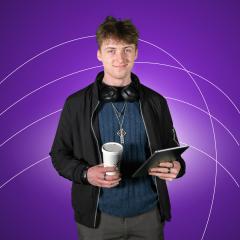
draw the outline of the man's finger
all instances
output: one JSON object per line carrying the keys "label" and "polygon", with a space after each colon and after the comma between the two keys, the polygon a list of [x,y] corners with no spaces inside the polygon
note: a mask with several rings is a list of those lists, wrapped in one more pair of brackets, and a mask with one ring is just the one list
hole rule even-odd
{"label": "man's finger", "polygon": [[111,181],[114,180],[121,180],[121,179],[118,173],[114,174],[116,175],[105,175],[105,180]]}
{"label": "man's finger", "polygon": [[172,168],[174,167],[174,163],[172,162],[162,162],[158,165],[161,167]]}
{"label": "man's finger", "polygon": [[119,174],[117,173],[114,175],[109,175],[101,173],[97,175],[97,180],[113,181],[120,181],[121,179]]}
{"label": "man's finger", "polygon": [[[159,168],[151,168],[150,170],[151,174],[153,172],[164,173],[168,173],[169,172],[169,168],[161,167],[157,167]],[[177,173],[178,171],[174,168],[170,168],[170,173],[178,174]]]}
{"label": "man's finger", "polygon": [[101,186],[107,188],[112,188],[118,186],[119,184],[120,183],[115,183],[117,184],[113,184],[104,186]]}
{"label": "man's finger", "polygon": [[175,179],[172,178],[160,178],[167,181],[171,181]]}
{"label": "man's finger", "polygon": [[[163,180],[166,180],[171,181],[175,179],[175,177],[168,177],[164,176],[161,174],[155,174],[154,176],[158,177]],[[151,173],[150,175],[152,175]]]}
{"label": "man's finger", "polygon": [[103,167],[101,170],[101,172],[105,173],[108,172],[117,172],[116,167],[114,166],[112,167]]}
{"label": "man's finger", "polygon": [[114,185],[118,185],[119,184],[119,180],[108,181],[106,180],[98,179],[98,181],[97,181],[100,186],[105,187],[110,187]]}
{"label": "man's finger", "polygon": [[149,175],[156,176],[163,178],[171,178],[175,179],[176,178],[176,174],[166,173],[158,173],[154,172],[152,173],[153,172],[149,173]]}

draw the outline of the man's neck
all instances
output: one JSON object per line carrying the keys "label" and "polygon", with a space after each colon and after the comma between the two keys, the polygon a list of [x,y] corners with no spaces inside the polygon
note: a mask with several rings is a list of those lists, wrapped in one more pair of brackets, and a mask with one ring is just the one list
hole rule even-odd
{"label": "man's neck", "polygon": [[131,77],[130,75],[122,79],[118,79],[114,78],[109,75],[105,73],[104,72],[103,83],[105,83],[105,84],[110,86],[123,87],[129,85],[131,82]]}

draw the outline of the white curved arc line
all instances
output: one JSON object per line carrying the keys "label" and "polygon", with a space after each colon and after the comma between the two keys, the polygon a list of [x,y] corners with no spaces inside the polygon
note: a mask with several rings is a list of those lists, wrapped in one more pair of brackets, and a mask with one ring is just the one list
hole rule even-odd
{"label": "white curved arc line", "polygon": [[[193,107],[201,111],[207,115],[209,114],[204,110],[201,108],[197,107],[197,106],[185,101],[170,97],[165,97],[168,99],[180,102]],[[210,116],[221,125],[231,136],[238,146],[239,146],[239,143],[235,137],[231,132],[222,122],[212,115]]]}
{"label": "white curved arc line", "polygon": [[196,73],[194,73],[190,71],[189,71],[190,73],[195,75],[196,76],[197,76],[202,79],[206,81],[210,84],[212,85],[222,93],[230,102],[235,108],[240,115],[240,111],[236,105],[230,97],[221,89],[215,84],[205,78],[200,75]]}
{"label": "white curved arc line", "polygon": [[[214,129],[213,123],[211,118],[210,113],[207,102],[206,102],[205,98],[200,89],[198,85],[193,78],[187,71],[185,67],[174,57],[171,54],[164,50],[159,47],[158,46],[144,40],[140,39],[139,40],[155,47],[163,52],[173,59],[184,69],[185,69],[188,74],[194,83],[200,94],[203,100],[209,114],[209,116],[213,132],[214,138],[215,146],[216,162],[217,160],[217,150],[215,134]],[[215,179],[215,183],[216,183],[217,169],[217,163],[216,166],[216,170]],[[216,184],[215,184],[214,188],[213,199],[214,201],[215,190]],[[213,203],[213,200],[212,202],[210,210],[209,216],[211,215],[211,211]],[[205,233],[205,230],[202,237],[202,240]],[[207,228],[208,220],[207,222],[206,226]],[[209,221],[209,218],[208,219]],[[206,231],[206,228],[205,229]]]}
{"label": "white curved arc line", "polygon": [[[183,142],[179,142],[184,145],[188,145],[189,147],[194,149],[205,155],[211,159],[215,162],[217,161],[213,158],[215,157],[210,156],[209,154],[202,150],[196,147],[195,147],[192,145],[187,144]],[[237,181],[230,172],[230,171],[227,170],[227,168],[225,168],[218,160],[217,164],[219,164],[228,174],[230,176],[237,186],[239,189],[239,183]]]}
{"label": "white curved arc line", "polygon": [[[209,115],[210,113],[208,107],[208,106],[204,97],[199,87],[193,78],[187,71],[186,69],[177,59],[167,52],[159,47],[151,43],[140,39],[140,41],[142,41],[157,48],[158,49],[164,52],[170,57],[176,61],[182,68],[186,70],[186,71],[192,80],[195,84],[195,85],[200,93],[205,104],[207,108]],[[209,116],[210,118],[211,123],[213,131],[214,138],[215,144],[215,150],[217,156],[216,141],[214,131],[213,122],[212,124],[211,116]],[[217,173],[217,164],[216,166],[216,175]],[[212,209],[212,204],[211,207]],[[217,160],[217,157],[216,158]],[[214,192],[215,194],[215,191]],[[211,211],[210,212],[211,214]]]}
{"label": "white curved arc line", "polygon": [[[44,85],[43,85],[27,94],[21,98],[16,101],[0,113],[0,117],[2,115],[9,110],[14,106],[31,95],[43,88],[53,83],[63,79],[67,77],[72,76],[79,73],[83,71],[86,71],[95,68],[102,67],[102,65],[98,65],[98,66],[91,67],[81,70],[76,71],[63,76],[52,81]],[[225,95],[237,110],[238,111],[239,111],[237,107],[227,94],[225,94],[222,90],[212,83],[206,79],[195,73],[176,66],[154,62],[136,62],[134,63],[141,64],[147,64],[164,66],[180,70],[191,73],[192,74],[197,76],[202,79],[207,81],[214,86]]]}
{"label": "white curved arc line", "polygon": [[[39,119],[29,124],[20,130],[15,133],[3,142],[0,145],[0,147],[2,147],[9,141],[28,128],[42,120],[58,112],[62,111],[62,109],[59,109],[55,111],[50,113],[51,114],[46,115]],[[208,115],[207,112],[200,108],[195,105],[192,104],[182,100],[170,97],[168,97],[164,96],[168,99],[176,101],[190,106],[197,109],[202,112]],[[211,115],[213,119],[217,121],[232,137],[235,141],[238,146],[239,146],[239,144],[237,140],[236,140],[234,136],[231,132],[222,122],[212,115]]]}
{"label": "white curved arc line", "polygon": [[213,83],[207,79],[200,75],[196,73],[186,69],[185,71],[183,68],[167,64],[164,64],[156,62],[141,61],[141,62],[136,61],[135,63],[140,64],[146,64],[157,65],[164,66],[176,69],[187,72],[198,77],[203,80],[207,82],[217,89],[218,90],[227,98],[237,111],[240,115],[240,111],[236,105],[233,101],[223,90]]}
{"label": "white curved arc line", "polygon": [[144,40],[139,40],[146,43],[158,49],[166,54],[171,58],[177,62],[186,72],[192,80],[200,94],[205,105],[206,106],[210,121],[212,129],[214,141],[215,156],[216,162],[215,168],[214,187],[213,192],[212,199],[210,207],[209,214],[207,220],[202,236],[201,240],[203,240],[204,236],[206,232],[209,221],[211,214],[213,206],[215,196],[217,177],[217,171],[218,163],[217,165],[218,160],[217,149],[217,145],[215,133],[213,122],[211,117],[209,108],[206,100],[200,88],[196,82],[191,74],[187,72],[187,69],[174,57],[169,53],[163,49],[154,44],[151,43]]}
{"label": "white curved arc line", "polygon": [[[183,67],[190,77],[194,83],[200,94],[201,95],[207,109],[211,124],[213,132],[214,140],[215,144],[215,148],[216,160],[217,162],[217,151],[216,140],[215,135],[214,128],[210,113],[208,106],[203,94],[202,93],[198,85],[190,74],[184,66],[174,57],[166,51],[155,45],[147,41],[140,39],[138,40],[141,41],[153,46],[167,54],[170,57],[176,61],[179,65]],[[203,239],[204,236],[206,231],[209,220],[211,213],[212,208],[215,194],[216,181],[217,175],[217,165],[216,163],[216,167],[215,182],[213,196],[211,205],[209,215],[205,229],[201,239]],[[1,84],[4,81],[0,82],[0,83]],[[90,36],[93,37],[95,36]],[[64,44],[59,44],[62,45]]]}
{"label": "white curved arc line", "polygon": [[49,156],[44,158],[43,158],[40,160],[32,164],[26,168],[19,172],[4,183],[0,186],[0,190],[9,183],[17,177],[28,170],[34,166],[47,159],[51,157]]}
{"label": "white curved arc line", "polygon": [[[84,39],[86,39],[96,37],[96,35],[92,35],[88,36],[82,37],[77,38],[67,41],[61,43],[45,50],[36,55],[25,62],[19,66],[15,69],[3,79],[0,83],[0,85],[8,78],[25,65],[33,60],[38,57],[56,48],[64,45],[70,43]],[[171,67],[190,73],[194,75],[195,75],[211,84],[219,90],[231,103],[236,109],[238,112],[239,114],[240,112],[236,105],[235,104],[227,94],[216,85],[211,82],[205,78],[197,74],[186,69],[180,68],[178,67],[165,64],[154,63],[148,62],[134,62],[137,63],[143,63],[156,64]],[[164,50],[151,43],[141,39],[138,39],[141,41],[151,45],[158,48],[162,51],[169,55],[171,58],[172,56]],[[175,61],[177,60],[175,59],[174,59]],[[1,117],[1,113],[0,115]]]}
{"label": "white curved arc line", "polygon": [[40,56],[56,48],[72,42],[84,39],[95,37],[97,35],[92,35],[88,36],[82,37],[77,38],[67,41],[61,43],[47,49],[34,56],[26,61],[22,64],[16,68],[4,78],[3,79],[2,81],[1,79],[0,85],[5,81],[12,75],[17,71],[23,67],[23,66]]}
{"label": "white curved arc line", "polygon": [[77,71],[71,73],[60,77],[51,81],[46,84],[45,84],[34,90],[25,95],[21,98],[16,101],[0,113],[0,117],[1,116],[9,110],[14,106],[20,102],[25,99],[29,96],[35,93],[43,88],[52,84],[63,79],[76,74],[89,70],[102,67],[102,65],[98,65],[96,66],[87,68]]}
{"label": "white curved arc line", "polygon": [[[63,109],[59,109],[55,111],[50,113],[51,114],[46,115],[39,119],[29,124],[20,130],[15,133],[3,142],[0,145],[0,147],[2,147],[9,141],[28,128],[40,121],[62,110]],[[202,112],[208,115],[208,113],[202,109],[198,107],[197,106],[182,100],[170,97],[165,97],[168,99],[180,102],[181,103],[185,104],[197,109]],[[210,116],[219,123],[232,137],[238,146],[239,146],[239,144],[237,140],[236,140],[234,136],[231,132],[222,122],[212,115]]]}
{"label": "white curved arc line", "polygon": [[[45,157],[31,165],[27,167],[18,173],[16,174],[0,186],[0,190],[9,183],[17,177],[28,170],[34,166],[47,159],[51,157],[50,156],[46,156],[48,157]],[[181,144],[187,145],[196,150],[205,155],[211,159],[216,162],[216,160],[214,158],[204,151],[196,147],[195,147],[192,145],[185,143],[181,142]],[[235,183],[237,186],[238,188],[239,186],[239,184],[238,183],[232,175],[222,164],[218,162],[218,163],[229,175]]]}
{"label": "white curved arc line", "polygon": [[1,147],[4,145],[19,134],[28,128],[39,122],[44,119],[52,115],[57,113],[58,112],[62,110],[63,109],[58,109],[60,110],[57,110],[49,114],[42,117],[43,118],[38,119],[35,121],[31,123],[15,133],[10,137],[4,141],[4,142],[0,144],[0,148]]}

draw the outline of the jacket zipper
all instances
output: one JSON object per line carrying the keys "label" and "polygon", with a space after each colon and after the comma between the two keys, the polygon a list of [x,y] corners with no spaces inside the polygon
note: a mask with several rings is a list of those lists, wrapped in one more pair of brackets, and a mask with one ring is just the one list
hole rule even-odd
{"label": "jacket zipper", "polygon": [[[91,117],[91,126],[94,136],[95,139],[97,144],[98,152],[100,160],[101,164],[102,162],[101,154],[99,150],[99,145],[96,135],[94,131],[93,124],[93,116],[100,102],[101,101],[98,101],[96,106],[95,107]],[[94,222],[94,228],[96,227],[96,223],[97,211],[99,201],[100,191],[101,187],[98,187],[98,194],[96,207],[95,211]]]}
{"label": "jacket zipper", "polygon": [[[147,137],[150,150],[151,154],[153,154],[153,152],[151,146],[150,140],[146,126],[144,118],[142,111],[142,105],[140,100],[139,99],[140,106],[140,110],[144,125]],[[159,205],[160,204],[159,195],[158,187],[157,186],[157,182],[156,178],[158,177],[154,176],[154,181],[157,192],[158,198]]]}

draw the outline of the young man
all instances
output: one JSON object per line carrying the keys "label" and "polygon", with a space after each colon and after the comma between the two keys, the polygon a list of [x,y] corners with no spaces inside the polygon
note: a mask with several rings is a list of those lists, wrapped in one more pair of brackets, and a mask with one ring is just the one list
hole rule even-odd
{"label": "young man", "polygon": [[[97,40],[98,46],[97,57],[103,64],[104,71],[99,73],[92,84],[68,97],[65,103],[61,116],[53,145],[50,153],[54,166],[60,175],[72,181],[72,204],[78,229],[79,239],[97,240],[102,239],[163,239],[163,226],[165,221],[171,218],[169,197],[165,180],[172,180],[182,176],[185,172],[185,163],[181,157],[172,163],[162,163],[157,167],[150,170],[148,176],[134,179],[130,175],[156,150],[177,146],[178,142],[166,100],[161,95],[141,84],[137,76],[131,72],[138,53],[138,33],[134,25],[128,20],[118,20],[112,17],[107,17],[99,27],[97,33]],[[120,142],[123,146],[123,155],[120,169],[103,166],[101,147],[105,142]],[[115,175],[105,175],[110,171],[115,172]]]}

